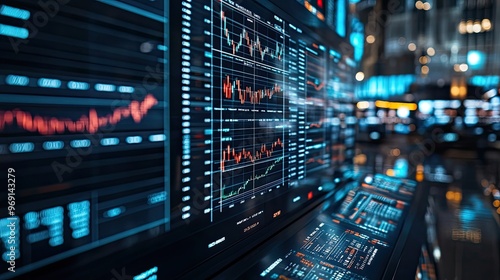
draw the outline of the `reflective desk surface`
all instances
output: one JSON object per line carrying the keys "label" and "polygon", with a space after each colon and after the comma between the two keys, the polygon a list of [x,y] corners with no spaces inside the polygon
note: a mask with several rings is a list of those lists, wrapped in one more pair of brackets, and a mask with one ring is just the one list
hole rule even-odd
{"label": "reflective desk surface", "polygon": [[[437,279],[500,279],[500,219],[500,194],[499,190],[500,164],[500,151],[492,150],[484,151],[447,149],[438,151],[432,140],[395,136],[378,145],[365,143],[358,146],[355,164],[360,170],[415,179],[421,182],[421,186],[429,189],[428,203],[426,215],[427,247],[430,257],[435,264],[434,272]],[[436,279],[420,271],[416,275],[416,279]]]}

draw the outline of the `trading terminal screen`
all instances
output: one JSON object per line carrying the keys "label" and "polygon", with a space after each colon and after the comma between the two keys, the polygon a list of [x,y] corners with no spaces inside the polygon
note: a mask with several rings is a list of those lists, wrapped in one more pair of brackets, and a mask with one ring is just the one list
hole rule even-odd
{"label": "trading terminal screen", "polygon": [[[323,185],[322,174],[341,165],[353,152],[353,118],[351,81],[353,70],[337,45],[319,39],[302,23],[288,16],[268,1],[164,1],[110,0],[76,1],[6,1],[0,3],[0,46],[2,61],[0,74],[0,168],[12,181],[2,190],[0,220],[1,253],[0,278],[34,275],[88,277],[96,275],[109,279],[120,273],[138,277],[157,275],[161,278],[181,276],[195,266],[220,253],[316,201],[329,189]],[[339,78],[337,66],[347,76]],[[340,132],[349,127],[351,132]]]}
{"label": "trading terminal screen", "polygon": [[264,252],[254,259],[253,263],[247,263],[248,269],[237,276],[243,279],[302,279],[306,280],[319,279],[381,279],[394,248],[414,194],[416,185],[413,181],[392,178],[378,174],[373,176],[366,176],[359,185],[355,183],[348,187],[348,194],[338,203],[325,202],[318,214],[306,225],[301,228],[288,239],[276,241],[272,249]]}

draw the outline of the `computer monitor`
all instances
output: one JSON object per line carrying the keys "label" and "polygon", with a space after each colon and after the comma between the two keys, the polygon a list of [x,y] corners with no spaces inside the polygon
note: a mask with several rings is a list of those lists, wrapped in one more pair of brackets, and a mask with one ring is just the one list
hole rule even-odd
{"label": "computer monitor", "polygon": [[[142,1],[130,0],[48,1],[6,1],[0,5],[0,46],[3,66],[0,73],[0,166],[9,180],[1,198],[0,227],[1,245],[0,278],[72,276],[76,278],[109,279],[124,274],[136,277],[179,277],[207,264],[215,271],[229,262],[227,255],[248,250],[316,204],[331,190],[331,178],[322,176],[342,164],[334,157],[336,112],[332,105],[337,98],[329,92],[332,43],[317,36],[302,23],[266,1]],[[226,260],[214,264],[219,257]]]}

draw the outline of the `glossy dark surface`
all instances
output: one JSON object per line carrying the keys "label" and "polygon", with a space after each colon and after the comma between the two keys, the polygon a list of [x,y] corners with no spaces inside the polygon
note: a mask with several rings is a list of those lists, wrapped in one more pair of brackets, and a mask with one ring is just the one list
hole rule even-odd
{"label": "glossy dark surface", "polygon": [[[426,218],[428,255],[424,257],[434,262],[437,279],[500,279],[499,240],[500,236],[499,223],[498,181],[500,161],[500,153],[492,149],[483,153],[476,150],[455,150],[451,149],[436,151],[432,141],[422,139],[402,137],[391,137],[380,145],[363,144],[358,146],[356,161],[361,170],[394,175],[401,174],[421,182],[421,187],[429,188],[428,204]],[[434,279],[420,270],[415,279]],[[398,168],[397,160],[406,162],[406,166],[400,163]]]}

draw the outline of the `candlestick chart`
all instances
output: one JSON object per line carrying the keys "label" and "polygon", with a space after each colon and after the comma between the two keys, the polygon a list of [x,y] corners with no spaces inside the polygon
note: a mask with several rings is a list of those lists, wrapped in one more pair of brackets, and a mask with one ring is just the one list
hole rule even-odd
{"label": "candlestick chart", "polygon": [[219,211],[223,211],[225,205],[231,207],[237,202],[264,194],[273,189],[281,187],[285,180],[284,171],[287,157],[285,127],[287,116],[287,96],[285,79],[286,43],[286,36],[283,25],[273,24],[235,4],[228,2],[221,2],[220,6],[213,10],[213,61],[213,89],[212,96],[215,112],[212,117],[212,134],[211,138],[213,157],[213,171],[218,174],[212,181],[215,187],[212,193],[213,204],[220,206]]}

